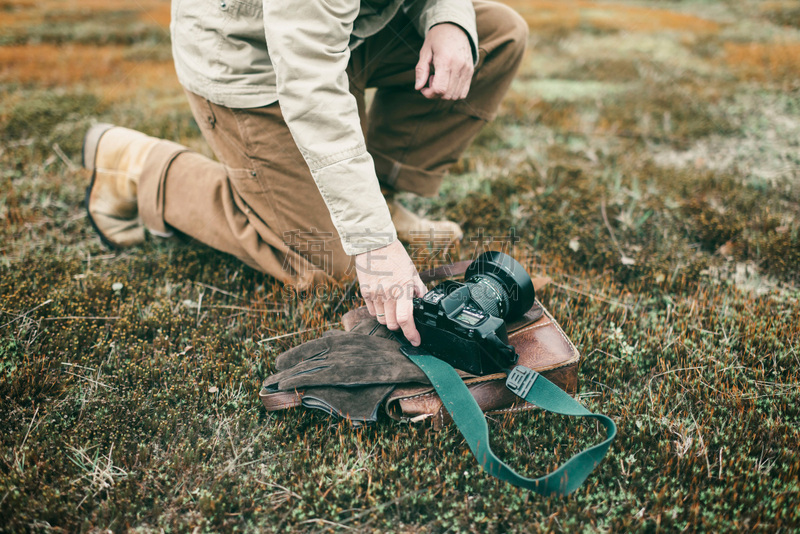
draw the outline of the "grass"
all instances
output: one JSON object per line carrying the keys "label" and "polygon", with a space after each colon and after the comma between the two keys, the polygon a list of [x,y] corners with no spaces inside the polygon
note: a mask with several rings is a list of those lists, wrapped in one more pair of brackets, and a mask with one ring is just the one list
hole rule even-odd
{"label": "grass", "polygon": [[[266,414],[256,394],[279,353],[338,324],[342,311],[360,305],[333,286],[299,300],[273,280],[228,257],[184,240],[151,240],[136,249],[115,254],[101,247],[81,208],[87,174],[79,169],[81,136],[93,119],[119,123],[208,152],[170,67],[167,2],[82,2],[80,6],[10,0],[0,6],[0,345],[0,532],[63,532],[367,531],[418,532],[798,531],[800,493],[800,192],[800,80],[796,54],[800,41],[795,2],[554,2],[513,0],[532,28],[529,53],[496,121],[486,127],[455,167],[437,199],[403,199],[413,210],[462,222],[466,234],[461,246],[446,253],[414,252],[420,264],[472,257],[476,250],[508,246],[533,273],[554,278],[539,295],[582,352],[581,399],[590,409],[613,416],[621,432],[604,462],[577,492],[564,499],[543,499],[481,474],[457,430],[396,423],[383,415],[374,427],[357,430],[311,410]],[[495,452],[530,476],[545,471],[599,437],[595,427],[535,412],[495,418],[490,423]]]}

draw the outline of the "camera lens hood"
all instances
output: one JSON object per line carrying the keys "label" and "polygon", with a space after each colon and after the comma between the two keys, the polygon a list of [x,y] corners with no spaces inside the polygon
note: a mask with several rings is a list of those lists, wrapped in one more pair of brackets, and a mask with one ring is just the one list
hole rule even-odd
{"label": "camera lens hood", "polygon": [[532,279],[523,266],[509,255],[499,251],[487,251],[470,264],[465,273],[465,281],[476,275],[488,276],[498,281],[504,288],[509,296],[509,310],[505,318],[507,321],[519,318],[533,306],[535,295]]}

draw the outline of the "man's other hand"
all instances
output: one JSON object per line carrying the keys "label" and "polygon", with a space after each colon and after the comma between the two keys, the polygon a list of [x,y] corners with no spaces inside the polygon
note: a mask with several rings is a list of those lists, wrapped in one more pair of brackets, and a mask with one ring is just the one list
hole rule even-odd
{"label": "man's other hand", "polygon": [[392,330],[402,329],[405,338],[415,346],[420,345],[420,336],[415,326],[413,315],[413,296],[424,296],[426,289],[414,265],[402,244],[397,240],[385,247],[357,255],[355,261],[360,290],[370,314],[376,317],[378,321]]}
{"label": "man's other hand", "polygon": [[415,90],[419,90],[428,99],[458,100],[466,98],[469,90],[474,69],[472,52],[469,39],[465,31],[459,26],[449,23],[442,23],[432,27],[428,32],[421,49],[419,61],[416,67],[416,77]]}

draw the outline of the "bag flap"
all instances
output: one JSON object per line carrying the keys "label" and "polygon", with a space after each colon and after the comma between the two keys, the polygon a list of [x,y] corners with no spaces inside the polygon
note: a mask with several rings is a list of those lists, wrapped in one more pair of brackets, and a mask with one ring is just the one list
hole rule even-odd
{"label": "bag flap", "polygon": [[[567,392],[573,394],[577,392],[577,373],[580,361],[580,354],[547,309],[537,300],[531,310],[509,335],[509,340],[519,355],[518,363],[543,374]],[[418,421],[434,417],[434,427],[439,427],[448,421],[449,417],[433,387],[415,384],[398,386],[386,400],[386,411],[392,418]],[[534,407],[520,399],[505,387],[505,372],[464,380],[483,411],[491,412],[530,409]],[[539,319],[531,323],[530,319],[538,315]]]}

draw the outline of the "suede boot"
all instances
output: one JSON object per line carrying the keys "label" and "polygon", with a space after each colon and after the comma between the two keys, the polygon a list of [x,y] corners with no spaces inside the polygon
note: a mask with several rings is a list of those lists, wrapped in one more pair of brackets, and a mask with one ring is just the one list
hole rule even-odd
{"label": "suede boot", "polygon": [[107,124],[100,123],[91,127],[85,135],[83,149],[83,166],[92,172],[91,182],[86,192],[86,204],[90,221],[106,245],[112,248],[125,248],[144,242],[145,228],[139,216],[137,199],[138,183],[147,155],[159,140],[136,131]]}
{"label": "suede boot", "polygon": [[418,216],[403,206],[394,198],[393,194],[384,192],[384,196],[400,241],[407,244],[416,243],[432,243],[439,247],[445,247],[456,241],[460,240],[463,236],[463,231],[457,223],[446,220],[432,220]]}

